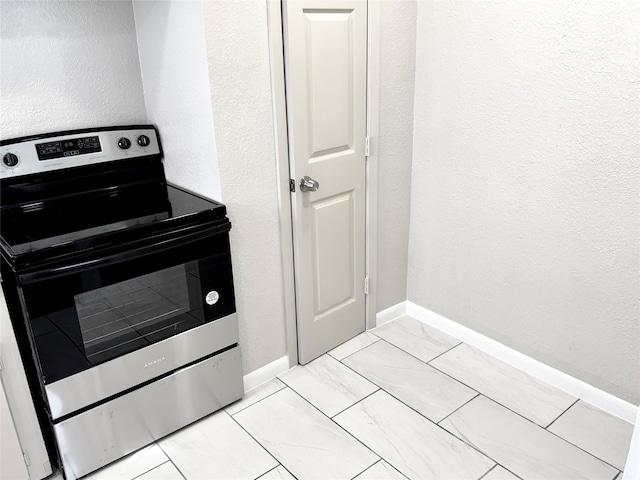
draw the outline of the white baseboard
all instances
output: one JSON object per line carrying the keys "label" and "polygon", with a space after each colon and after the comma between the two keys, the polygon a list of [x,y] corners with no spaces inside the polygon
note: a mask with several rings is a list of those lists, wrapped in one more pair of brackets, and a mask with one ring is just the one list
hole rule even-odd
{"label": "white baseboard", "polygon": [[456,338],[545,382],[556,387],[634,425],[638,414],[638,407],[582,381],[508,347],[479,333],[416,304],[408,301],[390,308],[402,306],[406,309],[406,314],[416,319]]}
{"label": "white baseboard", "polygon": [[383,324],[396,319],[406,314],[406,306],[407,302],[401,302],[380,312],[376,313],[376,326],[379,326]]}
{"label": "white baseboard", "polygon": [[289,370],[289,357],[286,355],[260,368],[249,373],[243,377],[244,387],[245,393],[262,384]]}

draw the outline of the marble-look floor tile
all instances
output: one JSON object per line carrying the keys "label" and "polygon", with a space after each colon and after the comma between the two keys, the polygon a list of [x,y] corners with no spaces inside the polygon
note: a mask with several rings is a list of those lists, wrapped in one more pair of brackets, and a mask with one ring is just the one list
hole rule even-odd
{"label": "marble-look floor tile", "polygon": [[477,395],[475,391],[451,378],[405,352],[391,345],[385,341],[380,341],[344,359],[343,363],[359,373],[392,395],[435,422],[439,421]]}
{"label": "marble-look floor tile", "polygon": [[129,455],[94,472],[83,478],[83,480],[129,480],[153,469],[169,460],[165,454],[155,442],[149,446]]}
{"label": "marble-look floor tile", "polygon": [[440,479],[471,479],[476,480],[493,467],[495,463],[466,444],[443,430],[387,393],[381,390],[363,400],[334,418],[336,422],[407,477],[415,479],[431,478]]}
{"label": "marble-look floor tile", "polygon": [[380,338],[366,331],[347,341],[327,353],[338,360],[341,360],[358,351],[370,345],[375,342],[380,340]]}
{"label": "marble-look floor tile", "polygon": [[271,470],[265,474],[260,477],[259,476],[259,480],[296,480],[281,464],[279,466]]}
{"label": "marble-look floor tile", "polygon": [[291,388],[323,412],[330,417],[347,408],[378,389],[375,385],[346,367],[331,356],[324,355],[304,366],[298,366],[281,375],[280,379]]}
{"label": "marble-look floor tile", "polygon": [[548,429],[550,431],[619,469],[624,469],[634,428],[632,424],[611,415],[583,401],[579,401],[555,421]]}
{"label": "marble-look floor tile", "polygon": [[482,480],[519,480],[519,478],[510,472],[499,465],[496,465],[486,476],[482,477]]}
{"label": "marble-look floor tile", "polygon": [[480,395],[440,423],[441,426],[486,454],[515,474],[525,479],[561,479],[566,480],[575,479],[612,480],[617,473],[615,469],[551,433],[485,397]]}
{"label": "marble-look floor tile", "polygon": [[372,333],[425,362],[431,360],[444,352],[461,343],[460,341],[411,317],[405,316],[374,329]]}
{"label": "marble-look floor tile", "polygon": [[184,478],[176,468],[171,462],[167,462],[163,464],[136,478],[135,480],[184,480]]}
{"label": "marble-look floor tile", "polygon": [[353,479],[356,480],[407,480],[405,476],[400,473],[394,468],[383,460],[381,460]]}
{"label": "marble-look floor tile", "polygon": [[206,479],[211,480],[219,479],[223,480],[256,478],[278,465],[274,458],[268,453],[224,411],[220,411],[201,420],[157,442],[188,480]]}
{"label": "marble-look floor tile", "polygon": [[512,366],[466,344],[462,344],[447,352],[429,363],[434,367],[457,379],[486,396],[507,407],[540,425],[546,427],[572,404],[576,398],[554,387],[543,382]]}
{"label": "marble-look floor tile", "polygon": [[287,388],[237,413],[234,417],[246,430],[272,453],[284,467],[296,477],[302,479],[350,479],[377,461],[378,457],[348,434],[291,389]]}
{"label": "marble-look floor tile", "polygon": [[244,395],[243,398],[226,407],[225,411],[231,415],[232,415],[251,405],[276,392],[285,387],[285,385],[279,379],[275,378],[251,390]]}

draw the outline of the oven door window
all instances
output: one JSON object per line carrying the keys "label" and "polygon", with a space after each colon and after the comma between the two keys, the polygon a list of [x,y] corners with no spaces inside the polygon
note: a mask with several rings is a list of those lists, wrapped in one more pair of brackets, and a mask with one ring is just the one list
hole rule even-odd
{"label": "oven door window", "polygon": [[51,280],[38,282],[23,288],[34,341],[45,383],[49,384],[61,379],[235,312],[231,268],[227,235],[219,235],[214,238],[113,265],[87,270]]}
{"label": "oven door window", "polygon": [[[205,323],[199,303],[201,294],[199,287],[197,265],[193,262],[172,267],[74,296],[75,307],[84,353],[91,364],[99,363],[112,357],[110,352],[114,349],[118,351],[130,343],[150,343],[144,339],[151,333],[156,334],[163,330],[175,328],[175,322],[186,316],[194,316],[200,324]],[[193,269],[191,273],[187,273],[188,268]],[[189,282],[189,275],[193,278]],[[191,291],[188,284],[192,285]]]}

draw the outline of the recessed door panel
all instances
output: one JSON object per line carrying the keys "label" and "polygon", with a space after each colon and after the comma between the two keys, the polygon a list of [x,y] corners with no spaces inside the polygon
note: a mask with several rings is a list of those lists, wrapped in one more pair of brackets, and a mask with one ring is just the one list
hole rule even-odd
{"label": "recessed door panel", "polygon": [[307,65],[309,84],[309,120],[310,158],[317,158],[340,151],[349,150],[353,144],[353,94],[354,86],[353,77],[354,31],[353,26],[354,14],[353,10],[331,10],[305,9],[304,13],[307,39]]}
{"label": "recessed door panel", "polygon": [[354,232],[354,207],[352,191],[331,198],[317,202],[312,205],[313,213],[314,238],[315,305],[314,320],[317,321],[341,307],[354,300],[355,257]]}

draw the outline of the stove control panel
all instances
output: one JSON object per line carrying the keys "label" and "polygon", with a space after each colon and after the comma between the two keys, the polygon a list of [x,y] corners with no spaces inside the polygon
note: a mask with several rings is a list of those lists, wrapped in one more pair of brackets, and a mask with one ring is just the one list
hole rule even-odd
{"label": "stove control panel", "polygon": [[94,164],[160,154],[160,145],[156,130],[150,126],[119,127],[113,128],[84,130],[80,133],[64,132],[57,134],[6,141],[0,148],[0,179]]}

